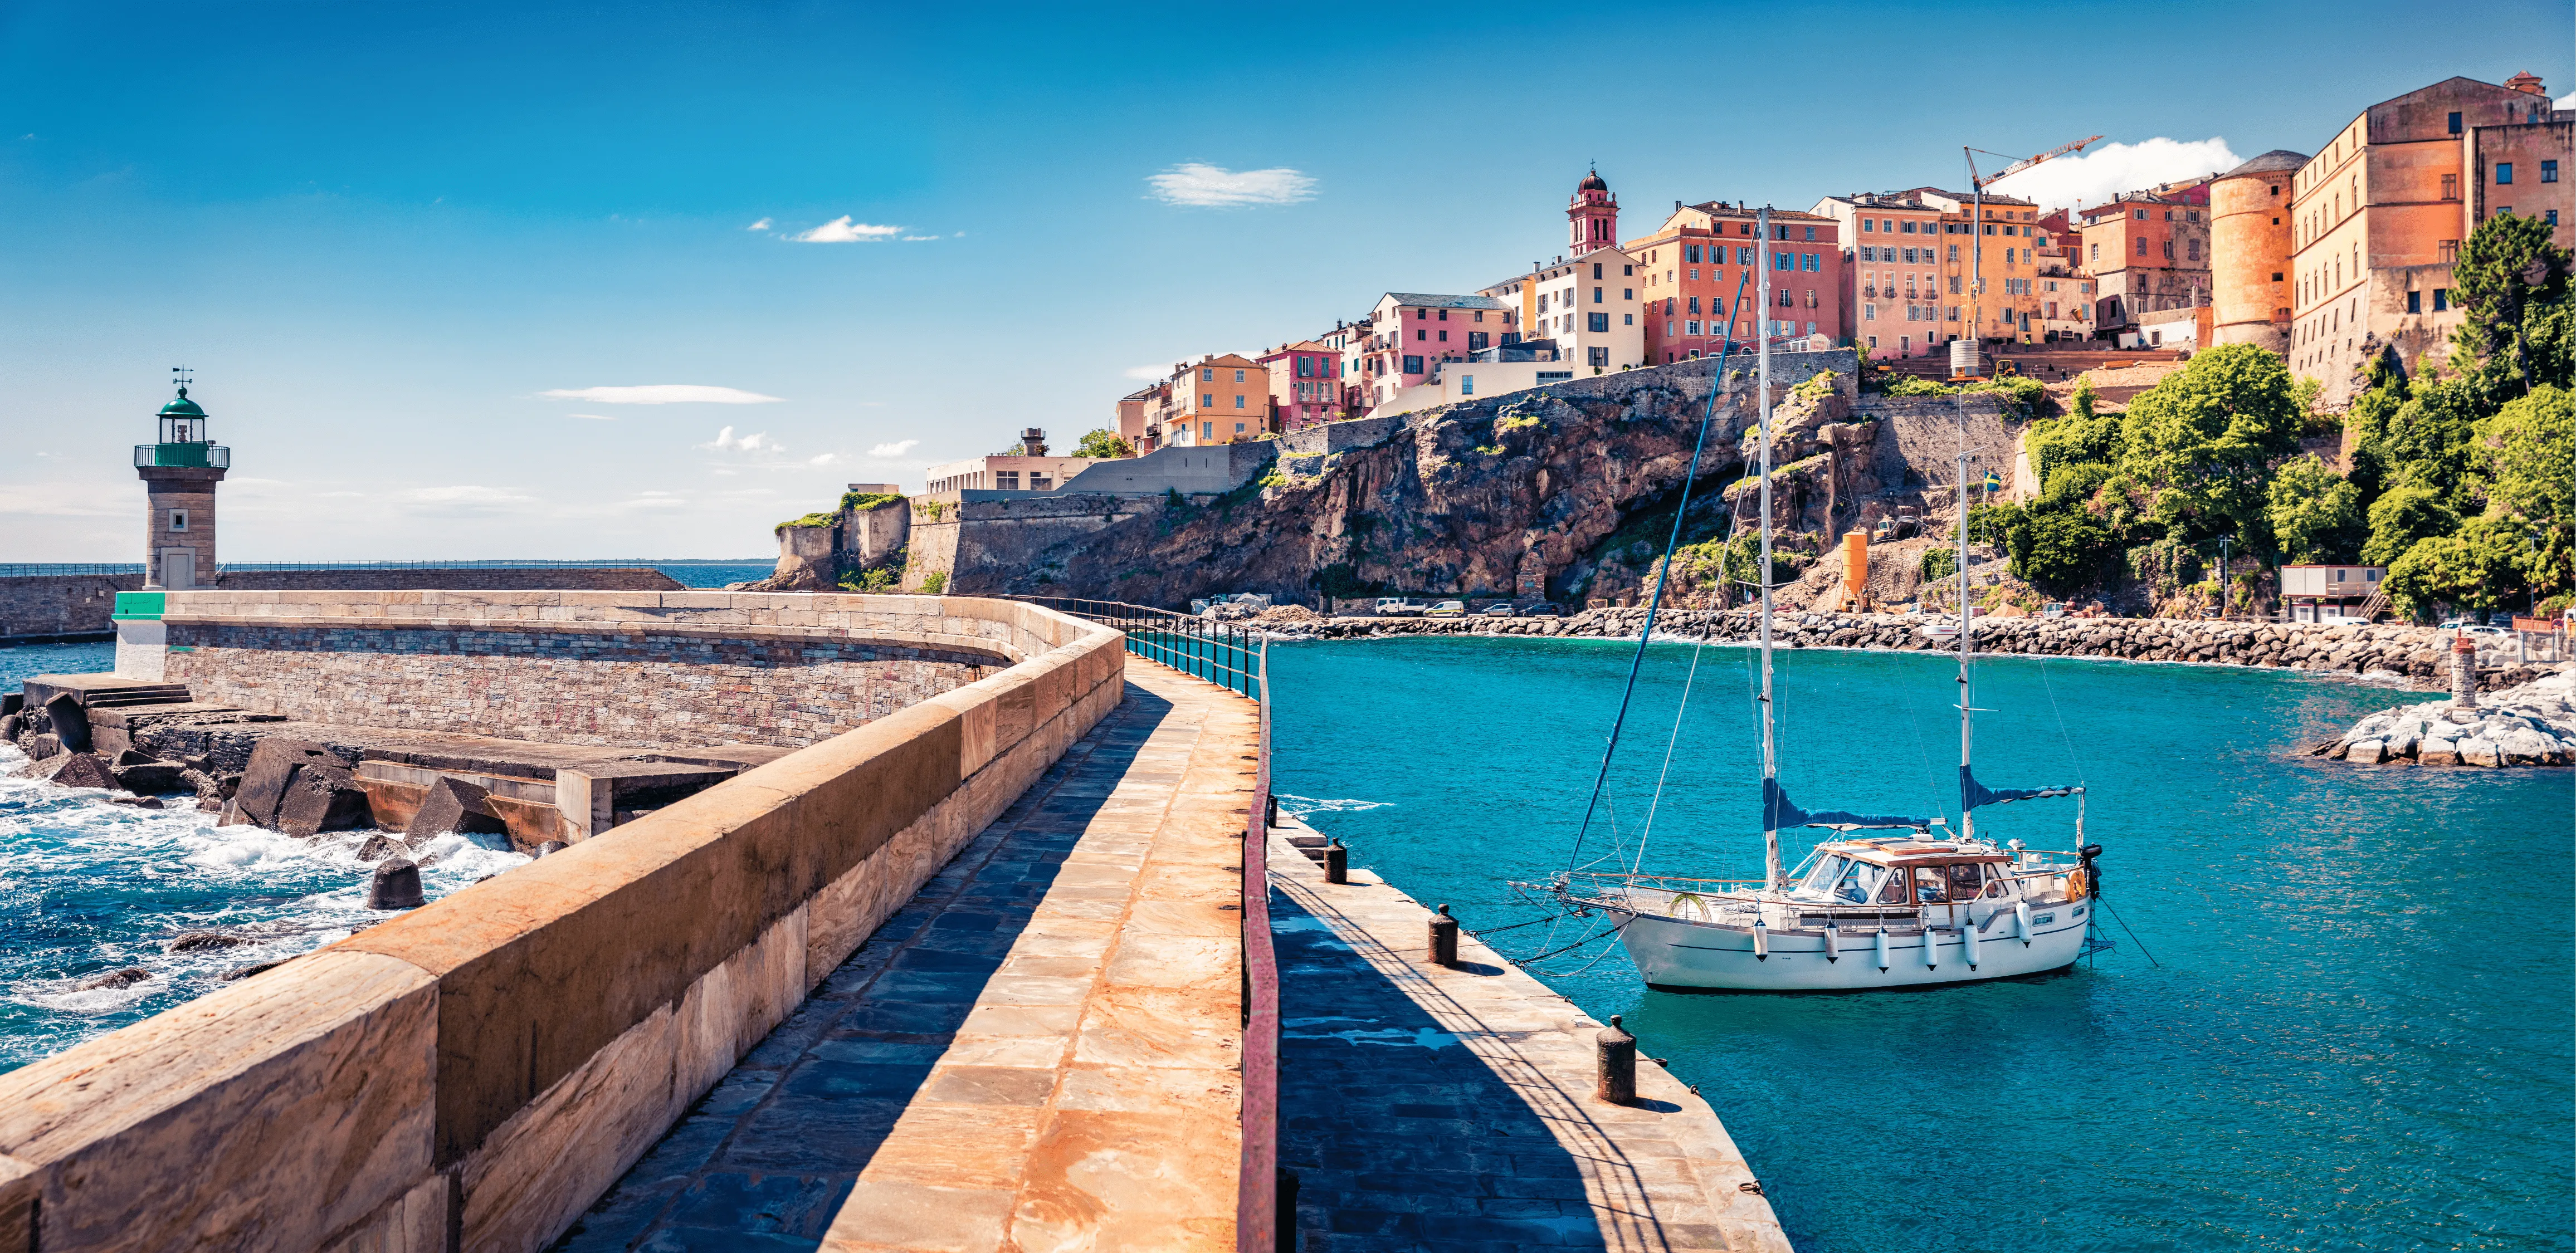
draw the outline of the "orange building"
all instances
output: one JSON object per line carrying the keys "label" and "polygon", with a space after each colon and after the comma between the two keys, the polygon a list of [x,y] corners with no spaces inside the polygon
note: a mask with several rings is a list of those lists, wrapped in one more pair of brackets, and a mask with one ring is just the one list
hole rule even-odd
{"label": "orange building", "polygon": [[2218,176],[2211,184],[2212,336],[2215,344],[2250,343],[2287,355],[2290,347],[2291,305],[2291,177],[2310,160],[2307,155],[2278,149],[2262,154]]}
{"label": "orange building", "polygon": [[[1821,334],[1841,340],[1843,294],[1847,287],[1838,221],[1827,215],[1795,210],[1771,210],[1771,307],[1754,307],[1762,276],[1755,273],[1757,210],[1743,204],[1712,201],[1693,205],[1676,203],[1673,211],[1655,232],[1621,246],[1637,265],[1645,361],[1653,365],[1717,352],[1730,342],[1749,343],[1757,333],[1782,338]],[[1740,290],[1744,303],[1732,308]]]}
{"label": "orange building", "polygon": [[2461,316],[2450,298],[2458,242],[2488,216],[2509,211],[2549,220],[2560,247],[2576,241],[2576,216],[2563,175],[2576,134],[2576,111],[2555,109],[2539,79],[2525,72],[2501,86],[2458,76],[2369,107],[2340,130],[2292,179],[2291,366],[2295,374],[2322,382],[2324,400],[2338,403],[2356,392],[2365,363],[2384,348],[2393,348],[2408,369],[2444,352]]}
{"label": "orange building", "polygon": [[2109,202],[2077,211],[2083,225],[2083,267],[2095,284],[2094,315],[2097,334],[2112,336],[2134,331],[2141,314],[2193,307],[2208,302],[2210,287],[2208,180],[2193,181],[2122,193]]}
{"label": "orange building", "polygon": [[1202,357],[1197,363],[1179,366],[1169,382],[1172,402],[1170,416],[1163,422],[1167,444],[1178,446],[1205,446],[1261,438],[1270,432],[1270,372],[1266,366],[1242,355],[1229,353]]}
{"label": "orange building", "polygon": [[1950,337],[1943,331],[1940,258],[1943,209],[1911,193],[1888,192],[1825,197],[1811,211],[1837,220],[1845,265],[1840,336],[1882,359],[1923,356]]}

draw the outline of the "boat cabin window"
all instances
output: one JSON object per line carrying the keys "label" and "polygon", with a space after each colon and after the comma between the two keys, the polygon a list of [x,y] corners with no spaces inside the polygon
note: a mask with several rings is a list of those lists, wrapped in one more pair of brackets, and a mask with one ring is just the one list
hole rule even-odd
{"label": "boat cabin window", "polygon": [[1976,899],[1983,891],[1983,866],[1971,863],[1944,867],[1948,884],[1948,899],[1955,901],[1966,901]]}
{"label": "boat cabin window", "polygon": [[1917,903],[1941,903],[1947,900],[1945,888],[1944,868],[1919,866],[1910,869]]}
{"label": "boat cabin window", "polygon": [[1880,896],[1892,877],[1888,869],[1844,858],[1835,858],[1835,877],[1830,884],[1830,899],[1842,903],[1865,904]]}
{"label": "boat cabin window", "polygon": [[1815,864],[1803,881],[1798,886],[1798,890],[1810,894],[1824,893],[1833,887],[1849,863],[1849,859],[1839,855],[1827,855],[1815,858]]}

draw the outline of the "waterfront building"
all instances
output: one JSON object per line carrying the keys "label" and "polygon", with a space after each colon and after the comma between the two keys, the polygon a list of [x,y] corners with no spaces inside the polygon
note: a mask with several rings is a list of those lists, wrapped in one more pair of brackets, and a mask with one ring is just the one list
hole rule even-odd
{"label": "waterfront building", "polygon": [[1909,192],[1856,193],[1819,199],[1811,212],[1834,218],[1844,245],[1840,253],[1845,264],[1840,300],[1842,317],[1837,336],[1881,359],[1923,356],[1947,338],[1941,331],[1938,256],[1942,209]]}
{"label": "waterfront building", "polygon": [[157,413],[157,441],[135,447],[132,461],[148,492],[145,590],[182,590],[214,587],[218,570],[216,550],[216,485],[228,474],[230,448],[211,442],[206,411],[188,395],[186,370],[173,371],[178,377],[177,395]]}
{"label": "waterfront building", "polygon": [[1493,296],[1388,292],[1373,307],[1359,355],[1361,369],[1355,377],[1364,387],[1364,402],[1373,408],[1393,400],[1397,392],[1429,382],[1442,362],[1457,360],[1499,342],[1502,334],[1519,332],[1512,308]]}
{"label": "waterfront building", "polygon": [[1354,321],[1336,320],[1334,327],[1313,337],[1314,341],[1323,345],[1335,355],[1338,391],[1338,420],[1352,418],[1365,411],[1369,403],[1364,396],[1364,387],[1359,383],[1361,362],[1369,335],[1367,318]]}
{"label": "waterfront building", "polygon": [[2293,244],[2291,179],[2311,159],[2305,154],[2275,148],[2219,175],[2210,185],[2210,235],[2214,343],[2250,343],[2288,356],[2293,315],[2290,275]]}
{"label": "waterfront building", "polygon": [[1169,380],[1172,409],[1164,424],[1166,442],[1175,446],[1207,446],[1261,438],[1273,431],[1270,409],[1270,375],[1266,366],[1239,353],[1205,355],[1196,363],[1179,365]]}
{"label": "waterfront building", "polygon": [[1293,431],[1333,421],[1341,417],[1340,354],[1333,346],[1314,340],[1301,340],[1267,350],[1255,358],[1268,371],[1270,402],[1276,413],[1278,430]]}
{"label": "waterfront building", "polygon": [[1114,429],[1137,455],[1150,452],[1161,443],[1161,412],[1168,407],[1169,383],[1165,380],[1120,397],[1117,403]]}
{"label": "waterfront building", "polygon": [[[1772,209],[1772,306],[1753,308],[1761,276],[1742,281],[1756,263],[1756,207],[1713,200],[1694,205],[1676,202],[1672,213],[1652,232],[1623,246],[1637,265],[1643,322],[1642,350],[1648,363],[1668,363],[1693,356],[1714,354],[1730,342],[1749,343],[1757,333],[1781,339],[1820,335],[1841,339],[1844,261],[1837,220],[1821,213]],[[1745,307],[1730,310],[1741,283]]]}
{"label": "waterfront building", "polygon": [[2460,317],[2452,298],[2452,270],[2460,240],[2492,214],[2517,212],[2548,221],[2559,247],[2576,246],[2576,208],[2563,175],[2576,142],[2576,110],[2555,109],[2539,78],[2524,72],[2501,86],[2458,76],[2371,106],[2352,119],[2291,177],[2290,228],[2292,232],[2290,362],[2294,374],[2319,381],[2329,404],[2350,398],[2371,355],[2391,347],[2410,370],[2428,353],[2443,356]]}
{"label": "waterfront building", "polygon": [[2345,618],[2366,619],[2374,604],[2385,604],[2380,595],[2387,567],[2347,565],[2282,565],[2278,570],[2283,615],[2285,621],[2302,622],[2332,621]]}

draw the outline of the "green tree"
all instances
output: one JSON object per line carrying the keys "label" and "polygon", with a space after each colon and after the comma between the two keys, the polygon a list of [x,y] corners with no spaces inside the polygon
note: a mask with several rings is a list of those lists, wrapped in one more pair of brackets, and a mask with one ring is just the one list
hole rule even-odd
{"label": "green tree", "polygon": [[2454,334],[2454,346],[2479,363],[2469,380],[2489,404],[2500,404],[2543,384],[2571,385],[2563,348],[2571,253],[2552,244],[2552,226],[2534,215],[2496,214],[2477,226],[2461,244],[2453,268],[2454,291],[2464,310],[2464,320]]}
{"label": "green tree", "polygon": [[2521,574],[2527,548],[2515,527],[2504,519],[2478,519],[2456,534],[2421,539],[2393,562],[2382,587],[2404,615],[2420,620],[2444,604],[2455,610],[2492,610],[2520,599],[2524,586]]}
{"label": "green tree", "polygon": [[2436,490],[2407,481],[2382,494],[2368,509],[2369,537],[2362,549],[2362,561],[2374,565],[2390,565],[2424,539],[2452,534],[2459,528],[2460,518]]}
{"label": "green tree", "polygon": [[2476,504],[2469,492],[2476,453],[2476,422],[2483,412],[2474,389],[2464,381],[2444,380],[2413,388],[2411,396],[2381,425],[2371,451],[2383,476],[2382,491],[2407,482],[2435,491],[2455,512],[2475,512]]}
{"label": "green tree", "polygon": [[2071,595],[2099,580],[2106,560],[2116,549],[2112,533],[2101,522],[2078,508],[2037,511],[2014,533],[2012,569],[2016,575],[2044,591],[2061,596]]}
{"label": "green tree", "polygon": [[1131,446],[1114,431],[1103,428],[1093,430],[1085,434],[1079,442],[1073,454],[1077,457],[1110,459],[1131,457],[1135,455]]}
{"label": "green tree", "polygon": [[2312,454],[2293,458],[2277,468],[2268,492],[2270,524],[2285,554],[2296,563],[2327,563],[2350,560],[2368,536],[2366,516],[2360,504],[2360,491]]}
{"label": "green tree", "polygon": [[2576,587],[2576,393],[2544,383],[2478,425],[2478,473],[2491,517],[2510,522],[2524,538],[2529,550],[2523,571],[2525,581],[2535,592],[2546,595]]}
{"label": "green tree", "polygon": [[2273,550],[2268,493],[2270,463],[2296,452],[2304,418],[2288,371],[2281,356],[2250,344],[2216,346],[2196,354],[2188,365],[2134,400],[2128,415],[2123,468],[2154,492],[2157,520],[2186,532],[2177,538],[2201,538],[2233,530],[2248,553],[2268,554]]}

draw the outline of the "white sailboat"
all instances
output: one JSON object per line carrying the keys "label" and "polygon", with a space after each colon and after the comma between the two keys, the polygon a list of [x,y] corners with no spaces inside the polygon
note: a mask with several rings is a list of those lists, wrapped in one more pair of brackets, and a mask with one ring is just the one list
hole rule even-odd
{"label": "white sailboat", "polygon": [[[2082,788],[1988,789],[1973,777],[1972,633],[1966,552],[1967,458],[1964,440],[1959,459],[1959,708],[1961,716],[1960,824],[1952,833],[1946,819],[1800,810],[1779,786],[1773,734],[1770,344],[1767,332],[1760,341],[1760,662],[1765,878],[1757,881],[1710,879],[1569,869],[1546,888],[1564,907],[1619,919],[1619,937],[1649,987],[1762,991],[1861,990],[2006,978],[2064,968],[2084,954],[2099,887],[2098,846],[2083,843]],[[1975,837],[1973,811],[1983,805],[2059,796],[2077,797],[2074,851],[2044,852]],[[1793,869],[1783,871],[1780,831],[1801,826],[1834,832]],[[1759,306],[1768,311],[1770,259],[1758,256]],[[1604,780],[1626,711],[1625,699],[1601,768]],[[1663,595],[1660,581],[1647,615],[1648,638]],[[1770,241],[1766,209],[1758,226],[1765,255]]]}

